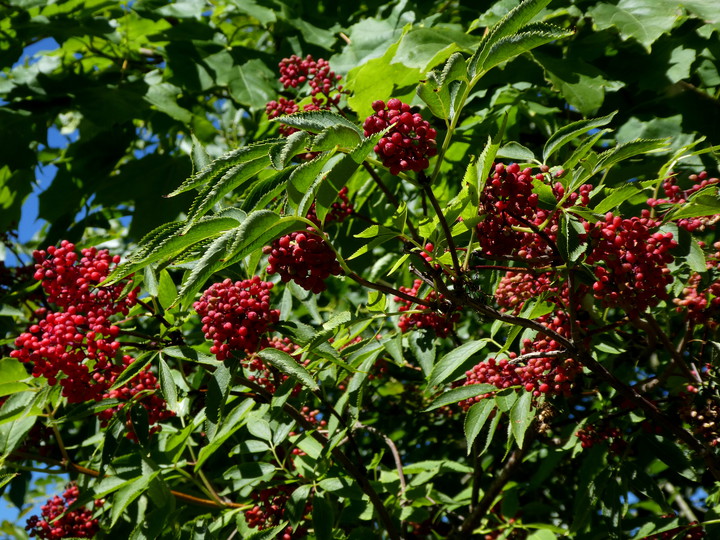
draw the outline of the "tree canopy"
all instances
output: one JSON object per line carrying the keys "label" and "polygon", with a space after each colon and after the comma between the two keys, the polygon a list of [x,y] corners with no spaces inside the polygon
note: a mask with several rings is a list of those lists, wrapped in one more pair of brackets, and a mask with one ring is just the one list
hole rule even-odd
{"label": "tree canopy", "polygon": [[[9,537],[188,538],[711,538],[718,530],[720,455],[717,328],[720,321],[718,155],[720,144],[720,6],[700,0],[337,1],[225,0],[208,1],[0,0],[0,225],[7,264],[0,262],[0,490],[19,509],[38,496],[31,474],[69,473],[73,481],[35,516],[1,526]],[[38,193],[40,226],[29,243],[17,240],[23,205],[32,191]],[[50,46],[21,63],[23,52],[38,42]],[[41,187],[38,173],[50,165],[56,173]]]}

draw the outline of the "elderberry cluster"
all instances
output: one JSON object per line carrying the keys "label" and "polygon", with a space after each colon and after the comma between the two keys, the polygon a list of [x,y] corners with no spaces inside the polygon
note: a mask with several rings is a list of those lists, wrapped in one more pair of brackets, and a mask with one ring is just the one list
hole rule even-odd
{"label": "elderberry cluster", "polygon": [[[694,272],[683,289],[681,297],[673,300],[677,307],[677,312],[685,312],[688,321],[694,325],[703,325],[710,329],[716,329],[720,323],[720,280],[716,279],[703,287],[703,277],[700,273]],[[712,244],[716,251],[706,257],[706,268],[710,271],[720,269],[720,241]]]}
{"label": "elderberry cluster", "polygon": [[580,441],[582,449],[588,449],[596,445],[606,441],[610,441],[609,451],[615,455],[620,454],[627,448],[627,442],[624,440],[623,435],[619,428],[613,427],[608,425],[604,425],[599,427],[589,424],[576,432],[576,435]]}
{"label": "elderberry cluster", "polygon": [[593,224],[584,223],[591,245],[591,250],[585,262],[594,266],[595,282],[592,287],[595,297],[599,299],[607,306],[621,306],[631,312],[643,311],[648,307],[654,306],[667,297],[666,287],[672,282],[673,278],[667,265],[674,260],[670,250],[677,246],[672,233],[651,232],[661,224],[648,217],[624,219],[608,212],[604,219]]}
{"label": "elderberry cluster", "polygon": [[228,359],[232,351],[256,352],[261,344],[263,334],[268,333],[279,320],[280,311],[270,309],[270,291],[273,287],[272,283],[262,281],[257,275],[251,279],[233,282],[229,279],[211,285],[194,304],[194,308],[201,318],[203,332],[206,338],[213,341],[210,351],[220,360]]}
{"label": "elderberry cluster", "polygon": [[[720,183],[720,179],[715,177],[709,179],[707,171],[703,171],[698,174],[693,174],[689,176],[689,180],[695,183],[689,188],[684,190],[678,185],[676,176],[670,176],[663,181],[662,187],[665,194],[665,198],[658,199],[654,198],[649,198],[646,203],[653,208],[663,205],[670,205],[668,211],[678,206],[685,204],[692,195],[705,188]],[[683,218],[675,220],[679,227],[683,228],[689,232],[702,231],[708,228],[713,228],[720,219],[720,214],[714,214],[714,215]]]}
{"label": "elderberry cluster", "polygon": [[[78,498],[80,494],[78,487],[74,484],[67,487],[61,497],[56,495],[41,506],[41,515],[29,517],[25,528],[29,533],[29,537],[36,537],[41,539],[54,540],[65,538],[93,538],[99,530],[98,520],[92,517],[93,512],[89,509],[84,507],[71,510],[67,510]],[[100,506],[103,502],[95,501],[95,506]]]}
{"label": "elderberry cluster", "polygon": [[[446,337],[452,333],[454,326],[460,319],[460,313],[456,311],[445,313],[427,308],[418,309],[417,307],[413,309],[414,303],[408,300],[399,297],[395,297],[395,301],[401,304],[398,310],[402,312],[414,311],[401,316],[398,325],[403,334],[414,328],[421,329],[426,328],[432,330],[437,336],[442,338]],[[422,284],[421,279],[416,279],[410,288],[400,286],[399,291],[417,297]],[[433,302],[439,302],[443,300],[443,296],[432,289],[424,299]]]}
{"label": "elderberry cluster", "polygon": [[[354,209],[353,205],[349,200],[348,195],[349,189],[345,186],[339,190],[338,195],[339,201],[333,202],[325,218],[325,225],[335,222],[342,223],[345,219],[351,215]],[[320,221],[316,213],[316,204],[314,201],[305,217],[317,225],[320,225]]]}
{"label": "elderberry cluster", "polygon": [[[273,527],[282,521],[286,513],[286,507],[295,487],[288,485],[280,485],[251,493],[256,505],[244,512],[245,519],[249,527],[263,530]],[[294,531],[292,525],[284,529],[277,538],[284,540],[292,540],[306,537],[309,528],[301,523]],[[311,501],[307,501],[303,515],[303,521],[308,519],[312,509]]]}
{"label": "elderberry cluster", "polygon": [[[495,259],[510,258],[521,259],[528,264],[547,264],[555,255],[552,246],[557,240],[559,225],[559,213],[550,214],[550,211],[540,208],[538,194],[533,191],[533,182],[548,182],[547,174],[548,167],[544,165],[536,175],[530,167],[522,170],[516,162],[506,166],[500,162],[494,166],[481,194],[478,212],[483,219],[477,226],[476,230],[482,254],[486,258]],[[588,204],[592,184],[583,185],[575,192],[565,197],[565,189],[558,181],[551,186],[553,194],[558,201],[564,200],[564,207],[576,205],[584,206]]]}
{"label": "elderberry cluster", "polygon": [[340,276],[343,271],[332,248],[311,227],[304,231],[296,231],[275,240],[272,245],[264,247],[264,253],[268,255],[268,263],[267,270],[268,274],[278,274],[283,282],[288,282],[292,280],[304,289],[319,294],[327,288],[325,281],[330,275]]}
{"label": "elderberry cluster", "polygon": [[429,159],[437,154],[436,142],[437,132],[419,113],[411,113],[409,105],[397,99],[391,99],[386,103],[381,100],[373,101],[372,106],[375,113],[365,119],[363,126],[365,136],[380,132],[389,127],[388,131],[378,142],[374,150],[392,175],[397,175],[401,172],[408,171],[420,172],[429,167]]}

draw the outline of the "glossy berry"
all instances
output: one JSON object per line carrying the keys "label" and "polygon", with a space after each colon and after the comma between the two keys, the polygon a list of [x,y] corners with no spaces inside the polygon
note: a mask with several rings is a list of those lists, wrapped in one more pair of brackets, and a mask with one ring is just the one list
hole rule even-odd
{"label": "glossy berry", "polygon": [[205,291],[199,300],[193,306],[201,318],[203,332],[206,338],[213,341],[210,351],[220,360],[228,359],[232,351],[242,351],[249,353],[257,351],[261,343],[263,335],[271,330],[279,320],[279,311],[270,309],[270,291],[273,287],[272,283],[262,281],[256,276],[251,279],[233,282],[229,279],[214,284]]}
{"label": "glossy berry", "polygon": [[397,175],[401,172],[410,171],[419,172],[429,168],[429,159],[437,154],[436,143],[437,133],[419,113],[412,113],[409,105],[397,99],[391,99],[386,103],[380,100],[373,102],[372,106],[375,113],[365,119],[363,126],[366,137],[391,127],[378,142],[374,149],[391,174]]}
{"label": "glossy berry", "polygon": [[293,281],[303,288],[316,294],[320,293],[327,288],[325,281],[331,275],[341,275],[343,271],[332,248],[311,227],[304,231],[297,231],[276,239],[271,246],[265,246],[264,251],[268,256],[268,263],[267,270],[268,274],[278,274],[283,282]]}

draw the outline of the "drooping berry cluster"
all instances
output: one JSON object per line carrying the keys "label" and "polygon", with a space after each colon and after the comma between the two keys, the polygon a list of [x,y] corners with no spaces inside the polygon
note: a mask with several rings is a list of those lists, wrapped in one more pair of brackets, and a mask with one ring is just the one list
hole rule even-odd
{"label": "drooping berry cluster", "polygon": [[[693,174],[689,176],[689,180],[695,183],[689,188],[684,190],[680,188],[677,182],[677,177],[673,175],[665,179],[662,185],[665,197],[660,199],[649,198],[646,203],[653,208],[665,205],[670,205],[669,210],[680,205],[684,205],[692,195],[705,188],[720,183],[720,179],[715,177],[709,178],[706,170],[698,174]],[[720,219],[720,214],[713,214],[713,215],[684,218],[676,220],[677,225],[683,228],[690,232],[699,231],[714,227]]]}
{"label": "drooping berry cluster", "polygon": [[[253,492],[252,496],[256,505],[244,512],[245,519],[249,527],[263,530],[273,527],[282,521],[286,513],[286,506],[296,486],[280,485]],[[302,523],[293,530],[293,526],[289,526],[277,537],[283,540],[292,540],[306,537],[309,528]],[[307,501],[302,521],[308,520],[312,510],[311,501]]]}
{"label": "drooping berry cluster", "polygon": [[[261,386],[270,393],[274,393],[279,386],[289,378],[287,375],[272,367],[267,365],[257,354],[252,354],[243,359],[242,364],[251,373],[246,377],[250,380]],[[288,338],[271,337],[270,339],[264,340],[259,349],[273,348],[284,352],[292,356],[301,349]],[[293,390],[292,395],[295,396],[301,391],[302,386],[299,383]],[[305,363],[309,363],[309,358]]]}
{"label": "drooping berry cluster", "polygon": [[45,251],[35,251],[34,256],[37,263],[34,278],[41,281],[50,302],[59,306],[57,311],[41,308],[36,311],[37,322],[15,340],[16,349],[10,355],[33,366],[33,375],[46,377],[50,385],[60,384],[63,388],[63,395],[73,402],[102,399],[102,395],[109,387],[106,374],[117,369],[113,361],[121,345],[116,341],[121,329],[112,322],[112,317],[119,314],[126,315],[137,300],[137,288],[121,299],[124,283],[103,287],[96,286],[107,277],[112,265],[119,263],[119,258],[110,256],[107,250],[85,249],[79,259],[73,244],[63,240],[60,248],[50,247]]}
{"label": "drooping berry cluster", "polygon": [[[29,532],[29,536],[44,539],[53,540],[65,538],[93,538],[99,530],[98,520],[92,517],[93,511],[84,507],[68,511],[69,507],[77,500],[80,494],[78,487],[74,484],[67,487],[61,497],[56,495],[41,506],[41,515],[29,517],[25,529]],[[96,501],[96,506],[102,505],[101,501]]]}
{"label": "drooping berry cluster", "polygon": [[[399,312],[413,312],[401,316],[398,325],[403,334],[414,328],[421,329],[430,329],[439,337],[444,338],[452,333],[455,325],[460,320],[460,313],[455,310],[448,312],[444,312],[427,308],[418,308],[415,304],[408,300],[399,297],[395,297],[395,301],[400,303]],[[423,282],[417,278],[414,282],[412,287],[400,287],[399,291],[417,297]],[[423,299],[433,302],[442,302],[443,296],[432,289]]]}
{"label": "drooping berry cluster", "polygon": [[256,275],[252,279],[233,282],[229,279],[214,284],[208,288],[194,305],[195,310],[201,316],[202,330],[206,338],[213,341],[210,351],[220,360],[228,359],[232,351],[256,352],[259,348],[264,334],[270,331],[279,320],[279,310],[270,309],[270,291],[273,287],[272,283],[263,281]]}
{"label": "drooping berry cluster", "polygon": [[296,231],[275,240],[272,245],[264,247],[264,253],[268,255],[268,263],[267,270],[268,274],[279,274],[282,281],[287,282],[292,280],[304,289],[319,294],[327,288],[325,281],[331,275],[340,276],[343,271],[332,248],[311,227],[304,231]]}
{"label": "drooping berry cluster", "polygon": [[594,266],[596,281],[593,285],[593,293],[607,306],[621,306],[629,312],[641,312],[647,308],[658,304],[660,300],[667,298],[667,286],[674,280],[667,265],[674,260],[670,250],[678,245],[670,232],[651,232],[661,224],[648,217],[639,218],[635,217],[625,219],[608,212],[603,220],[597,222],[593,225],[589,223],[584,224],[591,243],[591,250],[585,262]]}
{"label": "drooping berry cluster", "polygon": [[[555,254],[552,248],[557,239],[559,223],[559,212],[552,214],[547,210],[540,208],[538,194],[533,191],[533,182],[548,183],[547,167],[542,167],[541,172],[534,175],[531,167],[521,170],[517,162],[506,166],[499,162],[493,168],[480,197],[479,214],[483,219],[477,226],[476,231],[482,254],[485,258],[494,259],[514,258],[521,259],[528,264],[547,264]],[[568,207],[575,205],[584,206],[588,204],[592,185],[587,184],[565,197],[565,189],[558,181],[551,186],[555,198],[559,201],[564,200],[563,206]]]}
{"label": "drooping berry cluster", "polygon": [[617,455],[622,453],[626,449],[627,444],[620,429],[609,425],[596,426],[590,423],[576,432],[576,435],[581,442],[582,449],[588,449],[596,445],[610,440],[610,452]]}
{"label": "drooping berry cluster", "polygon": [[429,159],[437,154],[436,142],[437,132],[419,113],[411,113],[409,105],[397,99],[390,99],[387,104],[380,100],[373,102],[372,107],[375,113],[365,119],[363,126],[365,136],[380,132],[389,127],[388,131],[378,142],[374,149],[392,175],[396,175],[404,171],[420,172],[429,167]]}
{"label": "drooping berry cluster", "polygon": [[551,272],[535,273],[525,272],[520,271],[507,271],[500,281],[495,292],[495,299],[503,312],[509,311],[516,315],[519,313],[527,300],[538,297],[542,294],[556,295],[560,293],[560,288],[556,281],[557,275]]}

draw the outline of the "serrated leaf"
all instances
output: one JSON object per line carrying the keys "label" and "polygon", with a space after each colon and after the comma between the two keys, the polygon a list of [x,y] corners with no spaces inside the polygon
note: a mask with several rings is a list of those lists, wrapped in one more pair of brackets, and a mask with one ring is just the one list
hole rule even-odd
{"label": "serrated leaf", "polygon": [[633,196],[640,193],[642,190],[634,183],[630,183],[615,189],[605,188],[602,201],[592,210],[599,214],[604,214],[608,211],[618,207],[624,202]]}
{"label": "serrated leaf", "polygon": [[467,370],[466,364],[471,357],[484,348],[489,340],[487,339],[482,339],[465,343],[443,356],[432,369],[428,382],[428,387],[440,385]]}
{"label": "serrated leaf", "polygon": [[305,386],[313,390],[320,389],[317,383],[306,369],[298,363],[296,359],[284,352],[273,348],[267,348],[258,352],[258,356],[271,364],[287,375],[294,377]]}
{"label": "serrated leaf", "polygon": [[195,133],[191,133],[192,144],[193,143],[191,156],[193,167],[193,173],[194,173],[204,168],[210,164],[211,159],[205,149],[205,148],[196,136]]}
{"label": "serrated leaf", "polygon": [[215,237],[224,232],[237,226],[240,221],[231,217],[207,217],[195,223],[185,234],[181,230],[183,223],[174,223],[172,227],[161,227],[158,234],[140,248],[123,263],[119,265],[108,277],[105,283],[114,283],[124,278],[146,266],[162,260],[170,260],[175,258],[181,253],[201,241]]}
{"label": "serrated leaf", "polygon": [[284,144],[285,139],[270,139],[233,150],[214,160],[207,166],[183,182],[180,186],[166,196],[172,197],[206,183],[219,176],[232,167],[237,165],[263,157],[268,155],[270,148],[277,144]]}
{"label": "serrated leaf", "polygon": [[344,125],[335,125],[325,129],[313,139],[312,149],[315,151],[321,151],[330,150],[337,147],[351,149],[356,147],[361,143],[362,138],[358,131],[350,128]]}
{"label": "serrated leaf", "polygon": [[433,115],[444,120],[448,120],[450,113],[450,98],[448,88],[442,86],[438,76],[436,72],[429,72],[425,80],[420,81],[417,87],[417,94],[426,104]]}
{"label": "serrated leaf", "polygon": [[483,71],[488,71],[493,67],[531,50],[541,45],[573,35],[573,32],[542,23],[537,23],[526,28],[526,31],[504,37],[496,42],[492,47],[482,65]]}
{"label": "serrated leaf", "polygon": [[469,455],[473,444],[491,414],[497,408],[493,399],[483,399],[470,407],[465,418],[464,425],[464,430],[468,452]]}
{"label": "serrated leaf", "polygon": [[288,522],[284,521],[279,525],[266,529],[261,530],[253,533],[248,536],[245,536],[244,540],[273,540],[283,531],[287,528]]}
{"label": "serrated leaf", "polygon": [[230,436],[247,423],[249,413],[253,408],[255,404],[254,399],[248,398],[236,406],[223,420],[219,428],[205,446],[200,449],[195,466],[195,470],[198,471],[205,461],[217,451]]}
{"label": "serrated leaf", "polygon": [[188,224],[185,228],[185,231],[189,230],[194,222],[213,208],[225,195],[233,190],[241,188],[245,189],[247,184],[261,171],[267,167],[270,162],[270,158],[266,155],[254,160],[243,163],[230,168],[222,175],[218,181],[208,184],[199,194],[193,202],[191,207],[188,212]]}
{"label": "serrated leaf", "polygon": [[310,161],[302,164],[295,168],[289,178],[287,185],[288,206],[291,211],[297,215],[301,215],[304,217],[305,213],[300,213],[300,207],[308,192],[313,185],[321,176],[322,171],[333,154],[332,152],[324,152]]}
{"label": "serrated leaf", "polygon": [[471,80],[482,73],[480,67],[484,65],[492,47],[501,39],[509,35],[514,34],[524,26],[551,1],[549,0],[526,0],[509,12],[488,31],[474,55],[472,56],[468,65],[468,75]]}
{"label": "serrated leaf", "polygon": [[560,217],[561,223],[561,233],[557,240],[557,244],[561,255],[566,262],[573,263],[577,261],[585,251],[587,245],[580,241],[580,236],[586,234],[585,228],[576,216],[564,212]]}
{"label": "serrated leaf", "polygon": [[287,168],[267,178],[260,180],[253,185],[239,206],[241,210],[247,212],[251,212],[255,210],[264,209],[281,195],[293,170],[292,168]]}
{"label": "serrated leaf", "polygon": [[269,154],[270,161],[274,169],[281,170],[288,166],[294,156],[301,152],[305,152],[310,142],[310,137],[306,131],[298,131],[288,136],[284,144],[280,145],[276,145],[271,148]]}
{"label": "serrated leaf", "polygon": [[122,515],[127,507],[138,497],[144,492],[150,483],[157,475],[160,471],[154,471],[149,474],[144,474],[132,480],[119,489],[113,496],[113,502],[111,510],[110,528],[114,525]]}
{"label": "serrated leaf", "polygon": [[639,155],[654,152],[666,150],[670,141],[667,137],[663,139],[640,139],[619,145],[612,149],[600,154],[598,162],[593,169],[593,173],[609,168],[621,161]]}
{"label": "serrated leaf", "polygon": [[[292,216],[286,216],[281,218],[272,212],[265,210],[259,210],[250,214],[245,222],[236,230],[235,240],[229,251],[230,260],[226,263],[226,267],[239,262],[251,252],[271,243],[276,238],[292,231],[303,229],[307,226],[306,222]],[[277,219],[270,216],[274,215]]]}
{"label": "serrated leaf", "polygon": [[334,515],[332,507],[323,496],[319,496],[317,492],[313,498],[312,508],[312,519],[316,540],[333,540]]}
{"label": "serrated leaf", "polygon": [[534,154],[531,150],[516,142],[512,141],[498,150],[497,157],[512,159],[521,162],[530,162],[535,160]]}
{"label": "serrated leaf", "polygon": [[127,383],[134,377],[144,368],[152,362],[153,358],[157,355],[157,351],[150,351],[140,354],[118,377],[110,389],[113,390],[125,385]]}
{"label": "serrated leaf", "polygon": [[525,391],[520,396],[514,404],[509,413],[509,418],[511,430],[516,441],[517,441],[518,447],[522,448],[526,431],[531,424],[534,418],[534,411],[531,415],[532,397],[532,393]]}
{"label": "serrated leaf", "polygon": [[516,389],[512,388],[507,388],[495,394],[495,401],[498,407],[501,412],[508,412],[516,402],[518,398],[518,393]]}
{"label": "serrated leaf", "polygon": [[607,125],[617,113],[617,110],[607,116],[579,121],[564,126],[555,132],[547,141],[543,149],[543,162],[547,163],[549,157],[559,150],[564,145],[583,134],[591,130]]}
{"label": "serrated leaf", "polygon": [[479,395],[498,391],[496,387],[490,384],[472,384],[455,388],[438,396],[424,412],[432,411],[432,410],[464,400],[473,398]]}
{"label": "serrated leaf", "polygon": [[498,426],[501,415],[499,411],[493,416],[490,424],[486,438],[485,444],[483,448],[480,453],[480,455],[484,454],[487,450],[492,442],[493,438]]}
{"label": "serrated leaf", "polygon": [[315,133],[319,133],[328,128],[335,126],[344,126],[354,131],[362,136],[362,132],[356,125],[346,118],[336,113],[325,110],[317,111],[306,111],[278,117],[272,120],[298,129]]}

